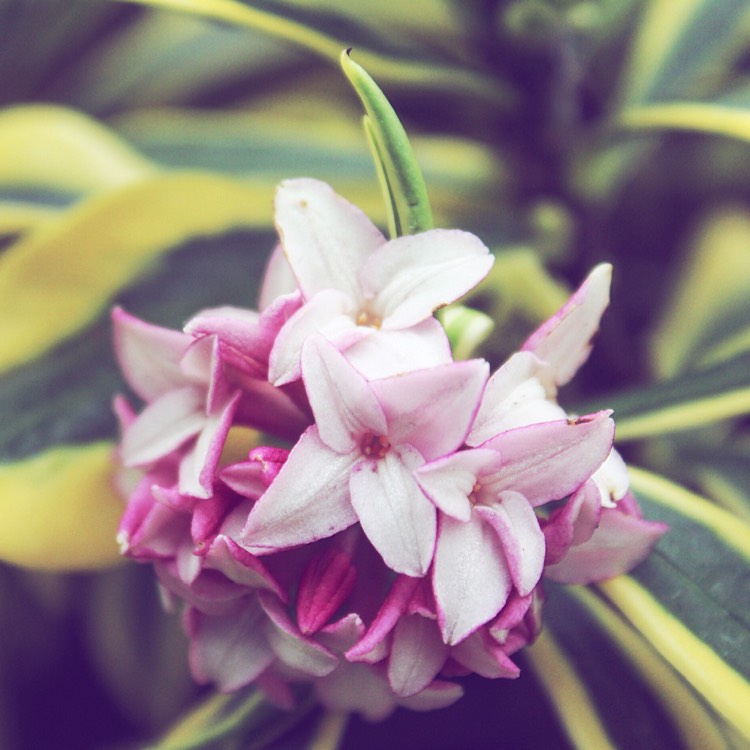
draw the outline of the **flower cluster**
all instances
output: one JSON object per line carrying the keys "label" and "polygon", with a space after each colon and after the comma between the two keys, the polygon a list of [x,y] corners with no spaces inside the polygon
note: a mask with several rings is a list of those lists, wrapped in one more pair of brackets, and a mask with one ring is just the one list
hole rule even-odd
{"label": "flower cluster", "polygon": [[[291,705],[293,682],[310,682],[324,705],[381,719],[398,705],[424,710],[448,705],[462,694],[452,678],[472,672],[491,678],[517,676],[512,654],[535,638],[540,626],[543,575],[565,583],[587,582],[623,572],[644,557],[664,528],[643,520],[629,491],[625,465],[612,448],[614,425],[608,411],[570,418],[555,396],[586,358],[609,295],[610,267],[598,266],[565,306],[492,376],[485,360],[453,361],[447,335],[432,313],[462,296],[487,274],[493,258],[476,236],[456,230],[434,230],[388,241],[359,210],[317,180],[301,179],[284,182],[276,194],[276,220],[281,243],[270,259],[257,311],[226,307],[199,312],[180,333],[145,323],[119,309],[114,312],[115,347],[125,378],[145,406],[138,415],[122,397],[115,402],[123,433],[120,449],[123,491],[129,496],[119,535],[124,554],[152,563],[168,601],[184,603],[184,627],[190,639],[190,661],[195,676],[228,692],[254,682],[280,705]],[[231,447],[250,435],[253,441],[239,457]]]}

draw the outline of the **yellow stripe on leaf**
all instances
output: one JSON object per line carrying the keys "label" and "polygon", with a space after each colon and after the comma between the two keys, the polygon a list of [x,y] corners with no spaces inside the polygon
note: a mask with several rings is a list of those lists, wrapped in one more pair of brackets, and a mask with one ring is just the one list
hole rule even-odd
{"label": "yellow stripe on leaf", "polygon": [[729,666],[706,644],[670,613],[647,591],[633,579],[627,576],[620,577],[597,584],[603,592],[654,647],[705,699],[712,707],[750,741],[750,684],[738,673]]}
{"label": "yellow stripe on leaf", "polygon": [[628,467],[632,488],[636,494],[643,493],[652,501],[668,507],[676,512],[693,520],[715,533],[721,540],[746,559],[750,560],[750,525],[710,501],[663,477],[633,466]]}
{"label": "yellow stripe on leaf", "polygon": [[696,132],[711,135],[716,135],[750,141],[750,110],[714,103],[690,102],[675,102],[641,107],[625,110],[619,117],[618,124],[627,129],[634,130],[676,130]]}
{"label": "yellow stripe on leaf", "polygon": [[112,188],[128,184],[156,171],[154,165],[104,126],[76,111],[53,105],[15,106],[0,112],[0,183],[14,187],[41,187],[75,193]]}
{"label": "yellow stripe on leaf", "polygon": [[601,721],[586,689],[578,677],[572,664],[547,631],[543,631],[532,647],[527,649],[526,653],[537,676],[557,711],[557,715],[573,745],[580,749],[593,748],[600,750],[615,750],[615,746],[609,737]]}
{"label": "yellow stripe on leaf", "polygon": [[13,564],[35,569],[54,571],[75,571],[97,569],[117,564],[121,559],[115,538],[124,503],[112,486],[112,443],[96,443],[84,446],[61,446],[27,459],[0,467],[0,559]]}
{"label": "yellow stripe on leaf", "polygon": [[687,687],[683,681],[639,635],[589,590],[583,587],[571,587],[567,590],[577,599],[627,656],[629,661],[654,688],[654,693],[669,712],[675,726],[679,729],[685,750],[725,750],[727,741],[717,726],[715,718]]}
{"label": "yellow stripe on leaf", "polygon": [[47,223],[6,250],[0,259],[0,373],[34,358],[91,322],[108,304],[114,294],[129,284],[161,256],[192,236],[216,234],[238,227],[271,226],[271,193],[237,180],[201,173],[175,173],[152,177],[112,192],[96,196],[66,213],[59,221]]}

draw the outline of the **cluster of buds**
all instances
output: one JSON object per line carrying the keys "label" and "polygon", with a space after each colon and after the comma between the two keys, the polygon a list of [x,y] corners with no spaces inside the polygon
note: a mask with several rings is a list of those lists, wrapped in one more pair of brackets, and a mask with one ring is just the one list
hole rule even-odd
{"label": "cluster of buds", "polygon": [[[571,418],[557,402],[557,391],[585,361],[609,297],[610,266],[598,266],[560,311],[536,331],[519,351],[492,375],[485,360],[454,361],[446,333],[432,313],[472,289],[489,272],[493,256],[476,236],[457,230],[433,230],[388,241],[362,213],[321,182],[299,178],[282,183],[276,195],[276,221],[281,243],[270,258],[257,311],[227,307],[200,311],[180,332],[150,325],[119,309],[114,312],[115,348],[125,379],[146,405],[139,414],[121,397],[115,402],[123,433],[119,451],[122,488],[128,499],[118,538],[126,556],[152,563],[167,601],[182,604],[194,676],[230,692],[254,682],[275,703],[290,706],[293,683],[310,682],[323,705],[380,719],[399,705],[425,710],[449,705],[462,694],[456,678],[472,672],[491,678],[517,676],[512,654],[535,638],[540,628],[543,576],[565,583],[584,583],[621,573],[643,558],[665,528],[642,519],[629,489],[625,465],[612,447],[615,426],[608,411]],[[250,435],[253,440],[240,455],[231,447]]]}

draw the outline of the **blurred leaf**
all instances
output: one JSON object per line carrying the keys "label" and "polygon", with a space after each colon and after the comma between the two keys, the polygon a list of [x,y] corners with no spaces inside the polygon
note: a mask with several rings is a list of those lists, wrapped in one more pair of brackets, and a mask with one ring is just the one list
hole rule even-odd
{"label": "blurred leaf", "polygon": [[695,476],[702,487],[724,507],[743,519],[745,523],[750,523],[750,451],[740,451],[735,449],[716,453],[707,453],[697,456],[689,456],[690,473]]}
{"label": "blurred leaf", "polygon": [[632,484],[647,517],[668,523],[672,530],[662,538],[648,559],[630,574],[597,585],[659,652],[703,697],[707,702],[745,737],[750,740],[750,718],[745,707],[750,703],[750,591],[747,584],[750,573],[750,527],[719,507],[658,476],[634,469],[631,474]]}
{"label": "blurred leaf", "polygon": [[95,569],[116,564],[121,560],[115,541],[116,531],[123,508],[122,500],[113,490],[111,453],[114,447],[109,443],[97,443],[84,446],[61,446],[20,462],[0,466],[0,512],[4,521],[0,526],[0,559],[17,565],[44,570],[78,570]]}
{"label": "blurred leaf", "polygon": [[672,376],[681,371],[728,359],[750,349],[750,215],[742,207],[725,207],[712,212],[701,223],[691,243],[687,259],[674,282],[674,293],[652,335],[651,347],[653,368],[662,377]]}
{"label": "blurred leaf", "polygon": [[586,413],[599,407],[613,409],[617,424],[617,440],[630,440],[691,429],[727,418],[741,416],[750,412],[750,352],[745,352],[729,359],[658,383],[599,398],[594,402],[577,405],[577,410]]}
{"label": "blurred leaf", "polygon": [[686,0],[676,3],[671,0],[653,0],[645,3],[642,18],[631,49],[629,62],[622,77],[622,99],[625,104],[632,105],[638,103],[699,97],[706,90],[710,92],[725,80],[727,69],[741,49],[741,36],[744,22],[750,11],[745,0]]}
{"label": "blurred leaf", "polygon": [[95,121],[73,110],[49,105],[34,105],[4,109],[0,114],[0,186],[14,188],[42,188],[76,194],[123,186],[150,175],[156,171],[154,166],[110,131]]}
{"label": "blurred leaf", "polygon": [[0,371],[5,371],[39,355],[61,339],[74,333],[98,315],[118,290],[128,284],[175,245],[193,235],[216,234],[237,227],[269,226],[271,196],[239,181],[206,174],[181,173],[153,177],[90,199],[66,213],[64,217],[19,241],[0,256],[0,316],[2,323],[0,350]]}

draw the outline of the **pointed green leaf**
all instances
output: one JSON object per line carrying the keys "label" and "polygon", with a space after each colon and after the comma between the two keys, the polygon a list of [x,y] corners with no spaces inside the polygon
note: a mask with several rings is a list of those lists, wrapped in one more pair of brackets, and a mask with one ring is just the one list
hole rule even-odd
{"label": "pointed green leaf", "polygon": [[353,60],[347,50],[341,54],[341,66],[362,102],[368,116],[367,127],[376,149],[376,156],[381,165],[378,170],[383,172],[387,191],[386,204],[393,207],[395,228],[398,234],[411,234],[433,228],[433,220],[423,176],[406,133],[395,112],[383,93],[367,72]]}

